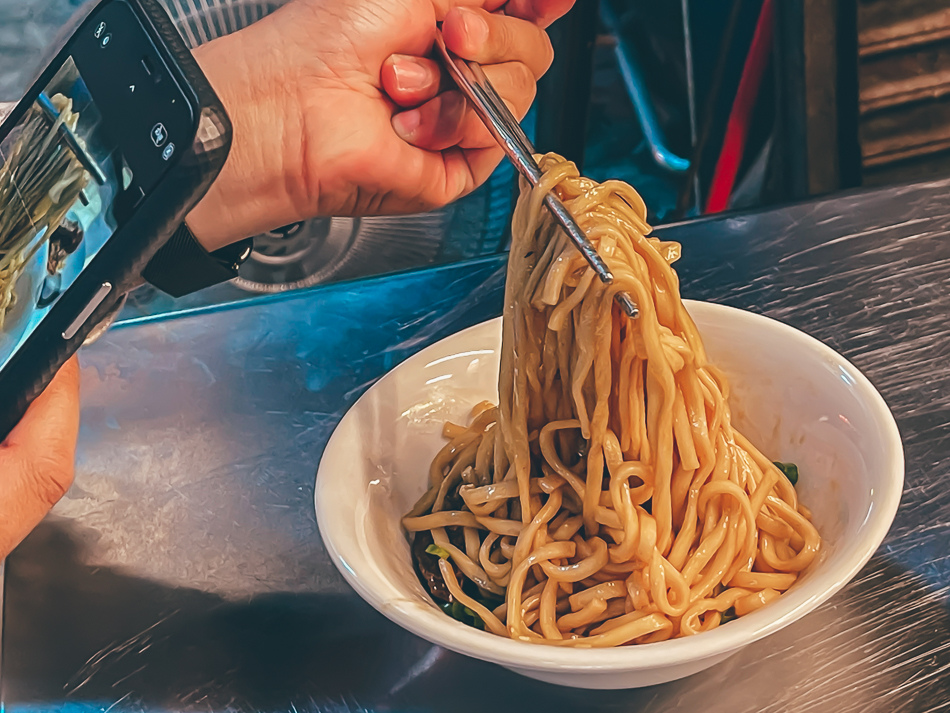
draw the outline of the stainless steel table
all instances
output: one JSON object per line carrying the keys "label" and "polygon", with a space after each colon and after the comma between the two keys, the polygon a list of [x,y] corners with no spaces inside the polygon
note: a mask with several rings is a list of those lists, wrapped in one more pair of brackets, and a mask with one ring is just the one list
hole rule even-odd
{"label": "stainless steel table", "polygon": [[684,294],[764,312],[810,332],[853,360],[877,384],[895,413],[905,440],[908,478],[902,505],[884,546],[850,586],[814,614],[701,675],[655,688],[616,692],[581,692],[530,681],[495,667],[437,649],[392,625],[354,595],[335,572],[318,537],[312,503],[314,473],[326,440],[344,410],[369,384],[402,359],[444,335],[499,313],[504,263],[498,259],[314,291],[163,320],[125,323],[83,354],[83,424],[76,485],[50,518],[8,559],[4,595],[2,702],[6,710],[387,711],[701,711],[705,713],[897,711],[950,711],[950,236],[950,181],[876,192],[665,228],[662,236],[683,241],[686,255],[680,266]]}

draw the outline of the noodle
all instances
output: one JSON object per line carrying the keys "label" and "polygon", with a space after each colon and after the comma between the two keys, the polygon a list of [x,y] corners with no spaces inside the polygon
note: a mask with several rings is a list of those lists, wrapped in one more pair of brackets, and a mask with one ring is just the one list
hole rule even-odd
{"label": "noodle", "polygon": [[[644,203],[632,188],[615,180],[600,184],[579,176],[574,165],[552,154],[542,158],[543,179],[536,189],[524,186],[514,215],[505,302],[498,406],[477,405],[470,428],[446,427],[450,441],[432,463],[430,490],[403,521],[406,530],[434,539],[439,568],[456,600],[476,613],[491,631],[521,640],[564,646],[596,647],[649,642],[697,634],[720,626],[725,618],[745,615],[781,596],[816,557],[822,541],[786,476],[732,427],[727,380],[708,362],[700,335],[680,299],[678,279],[670,264],[680,256],[679,245],[650,238]],[[604,286],[541,205],[545,194],[555,189],[605,259],[616,280]],[[613,303],[617,291],[626,291],[640,308],[639,318],[631,320]]]}

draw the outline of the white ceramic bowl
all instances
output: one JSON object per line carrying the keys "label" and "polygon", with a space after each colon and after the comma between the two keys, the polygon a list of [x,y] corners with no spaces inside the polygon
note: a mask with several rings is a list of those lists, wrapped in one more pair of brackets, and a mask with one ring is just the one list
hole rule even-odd
{"label": "white ceramic bowl", "polygon": [[898,507],[903,481],[903,454],[899,431],[882,397],[856,368],[824,344],[782,323],[741,310],[707,303],[686,302],[701,332],[711,359],[731,378],[734,423],[771,458],[799,464],[799,491],[825,541],[822,554],[794,587],[772,604],[717,629],[693,637],[652,644],[605,649],[556,648],[510,640],[471,628],[448,617],[430,600],[414,574],[400,518],[425,490],[429,463],[443,442],[439,433],[444,419],[465,422],[470,408],[481,399],[496,400],[501,320],[483,323],[452,336],[413,356],[379,381],[345,415],[327,445],[318,472],[315,496],[320,533],[335,563],[353,588],[382,614],[413,633],[447,649],[495,663],[532,678],[580,688],[630,688],[666,682],[698,672],[809,613],[851,580],[881,544]]}

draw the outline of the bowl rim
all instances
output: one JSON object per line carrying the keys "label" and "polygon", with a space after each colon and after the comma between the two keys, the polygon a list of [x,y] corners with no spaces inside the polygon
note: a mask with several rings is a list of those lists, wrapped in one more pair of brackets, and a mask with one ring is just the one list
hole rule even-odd
{"label": "bowl rim", "polygon": [[[870,380],[847,359],[811,335],[770,317],[718,303],[683,300],[691,316],[717,313],[804,343],[822,357],[842,367],[854,381],[854,387],[866,401],[875,423],[885,437],[885,471],[894,475],[873,496],[873,505],[866,519],[868,537],[841,551],[843,562],[837,570],[802,583],[762,609],[701,635],[647,644],[609,648],[586,648],[580,657],[576,647],[556,647],[505,638],[459,623],[434,607],[422,609],[417,600],[409,600],[377,570],[358,548],[342,547],[329,523],[338,519],[344,509],[354,513],[353,508],[330,507],[329,498],[321,498],[329,480],[324,467],[326,453],[331,451],[342,424],[375,388],[393,376],[408,359],[388,372],[349,408],[328,441],[318,468],[314,496],[319,532],[333,562],[349,584],[371,606],[398,625],[432,643],[472,657],[509,667],[548,672],[618,673],[650,670],[722,657],[779,630],[816,609],[850,582],[877,551],[892,523],[899,505],[905,476],[903,446],[897,424],[887,404]],[[500,331],[500,317],[463,329],[421,350],[411,358],[425,359],[427,352],[443,349],[445,341],[493,325]]]}

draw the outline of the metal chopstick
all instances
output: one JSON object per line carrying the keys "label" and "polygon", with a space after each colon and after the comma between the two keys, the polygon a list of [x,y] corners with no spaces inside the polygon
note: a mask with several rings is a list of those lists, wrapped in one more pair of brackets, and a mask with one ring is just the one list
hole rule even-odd
{"label": "metal chopstick", "polygon": [[[456,57],[447,49],[440,29],[436,29],[436,46],[450,75],[471,103],[476,112],[502,148],[508,158],[524,177],[535,187],[543,177],[540,167],[534,158],[535,150],[525,133],[489,80],[479,64]],[[566,207],[552,191],[545,196],[546,205],[591,267],[604,284],[610,284],[613,280],[613,275],[604,261]],[[620,291],[614,298],[629,317],[636,318],[639,312],[637,306],[626,292]]]}
{"label": "metal chopstick", "polygon": [[[63,121],[59,127],[59,132],[67,145],[81,164],[93,177],[97,184],[102,185],[106,184],[106,176],[96,161],[82,146],[71,128]],[[59,119],[59,114],[52,102],[44,93],[40,93],[37,99],[37,104],[48,119],[54,123]]]}

